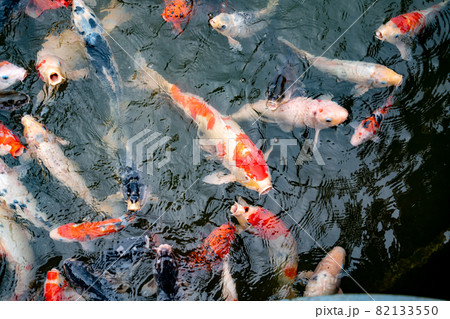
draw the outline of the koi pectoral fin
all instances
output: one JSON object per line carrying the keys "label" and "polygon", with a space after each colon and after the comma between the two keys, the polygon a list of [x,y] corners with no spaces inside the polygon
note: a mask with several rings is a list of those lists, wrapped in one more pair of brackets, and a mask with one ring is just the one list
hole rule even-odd
{"label": "koi pectoral fin", "polygon": [[356,97],[358,97],[362,95],[367,92],[370,88],[366,86],[357,84],[354,88],[353,93],[353,95]]}
{"label": "koi pectoral fin", "polygon": [[235,176],[230,174],[226,174],[222,172],[217,172],[203,178],[203,182],[210,184],[216,185],[220,185],[234,182],[236,181],[236,177]]}
{"label": "koi pectoral fin", "polygon": [[230,37],[226,37],[228,38],[228,41],[232,49],[233,50],[238,51],[242,51],[242,46],[239,41],[236,40]]}
{"label": "koi pectoral fin", "polygon": [[402,59],[407,60],[411,60],[411,48],[409,44],[404,42],[400,42],[396,43],[396,46],[400,52]]}

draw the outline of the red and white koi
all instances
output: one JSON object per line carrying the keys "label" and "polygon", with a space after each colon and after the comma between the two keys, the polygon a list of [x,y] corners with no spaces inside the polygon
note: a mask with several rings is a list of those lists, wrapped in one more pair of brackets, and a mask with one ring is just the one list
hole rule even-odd
{"label": "red and white koi", "polygon": [[380,129],[385,116],[393,105],[393,99],[391,95],[384,105],[371,114],[371,116],[362,121],[356,128],[350,142],[353,146],[357,146],[369,140],[377,140],[378,138],[377,133]]}
{"label": "red and white koi", "polygon": [[46,280],[44,286],[44,297],[45,301],[84,301],[85,299],[74,290],[74,289],[70,287],[66,280],[59,270],[53,268],[47,273]]}
{"label": "red and white koi", "polygon": [[[140,70],[139,79],[139,85],[152,90],[161,88],[163,92],[166,92],[180,109],[187,115],[195,121],[198,126],[199,137],[201,135],[200,144],[203,139],[208,140],[208,146],[203,148],[208,152],[223,162],[223,165],[232,173],[228,176],[221,173],[216,173],[205,178],[204,182],[215,184],[221,184],[229,182],[237,182],[250,189],[256,191],[260,194],[265,194],[272,189],[271,177],[266,162],[262,153],[244,132],[235,121],[220,114],[217,110],[207,103],[201,98],[191,94],[184,93],[175,85],[168,82],[157,72],[147,67],[143,58],[138,56],[136,61]],[[212,141],[215,145],[209,145]]]}
{"label": "red and white koi", "polygon": [[354,96],[360,96],[372,88],[380,88],[394,86],[400,86],[402,82],[403,76],[382,65],[367,62],[331,59],[315,56],[303,50],[298,49],[291,43],[284,39],[279,37],[278,40],[290,47],[297,55],[306,59],[313,66],[323,72],[328,73],[334,76],[338,79],[356,83]]}
{"label": "red and white koi", "polygon": [[381,25],[376,32],[376,38],[382,41],[386,41],[396,46],[400,52],[402,58],[406,60],[410,58],[410,47],[409,42],[411,38],[421,33],[429,22],[441,9],[447,5],[448,1],[447,0],[437,5],[435,5],[427,9],[408,13],[402,14],[391,19],[385,24]]}
{"label": "red and white koi", "polygon": [[124,215],[119,218],[110,219],[96,222],[87,222],[78,224],[74,223],[65,224],[51,231],[50,236],[53,240],[64,242],[79,242],[81,243],[116,233],[120,231],[130,224],[133,219],[134,221],[134,215],[130,216],[128,215]]}
{"label": "red and white koi", "polygon": [[46,215],[38,209],[37,203],[34,197],[29,193],[27,189],[20,180],[19,175],[15,169],[11,168],[4,163],[2,159],[0,159],[0,200],[4,200],[10,209],[14,210],[19,216],[32,222],[35,226],[50,230],[50,226]]}
{"label": "red and white koi", "polygon": [[7,89],[15,84],[20,81],[22,81],[26,78],[27,74],[26,70],[11,63],[7,61],[0,61],[0,91],[3,91]]}
{"label": "red and white koi", "polygon": [[15,158],[23,154],[25,148],[21,143],[18,137],[2,123],[0,121],[0,155],[5,155],[9,153]]}
{"label": "red and white koi", "polygon": [[348,111],[336,103],[328,99],[313,99],[305,97],[295,97],[283,103],[273,110],[268,107],[265,100],[261,100],[255,103],[245,105],[237,112],[231,116],[235,121],[250,120],[255,120],[260,119],[267,122],[275,122],[284,132],[292,132],[295,127],[308,127],[316,129],[314,145],[318,144],[317,143],[320,130],[339,125],[347,119],[348,115]]}
{"label": "red and white koi", "polygon": [[16,287],[15,285],[13,300],[18,300],[29,290],[32,282],[35,278],[34,259],[34,254],[29,242],[30,234],[15,222],[13,216],[14,212],[9,207],[4,200],[0,200],[0,254],[6,255],[5,256],[11,271],[15,272],[16,282]]}
{"label": "red and white koi", "polygon": [[238,221],[242,228],[250,232],[267,241],[270,256],[278,275],[278,280],[281,285],[278,295],[282,298],[292,298],[296,295],[293,289],[293,284],[297,276],[298,259],[297,246],[297,242],[281,219],[277,217],[271,212],[261,207],[250,206],[241,199],[239,199],[239,203],[235,203],[230,210],[233,215]]}
{"label": "red and white koi", "polygon": [[340,275],[343,269],[346,254],[344,249],[342,247],[336,246],[323,258],[316,268],[314,272],[309,280],[304,292],[303,296],[307,297],[329,295],[343,292],[340,289]]}

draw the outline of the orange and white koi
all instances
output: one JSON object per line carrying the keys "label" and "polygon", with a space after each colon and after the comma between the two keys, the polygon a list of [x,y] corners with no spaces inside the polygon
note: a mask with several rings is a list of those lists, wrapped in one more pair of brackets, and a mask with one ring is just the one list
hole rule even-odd
{"label": "orange and white koi", "polygon": [[347,119],[348,115],[348,111],[336,103],[328,99],[313,99],[305,97],[296,97],[286,101],[273,110],[270,110],[265,100],[261,100],[255,103],[245,105],[237,112],[231,116],[235,121],[250,120],[255,120],[260,119],[267,122],[275,122],[284,132],[292,132],[295,127],[310,127],[316,130],[314,145],[318,144],[317,143],[320,130],[339,125]]}
{"label": "orange and white koi", "polygon": [[50,226],[46,214],[45,214],[39,210],[37,203],[34,197],[29,193],[27,189],[20,180],[18,172],[13,168],[11,168],[4,163],[2,159],[0,159],[0,200],[4,200],[10,209],[14,210],[16,214],[30,221],[37,227],[41,227],[47,230],[50,230]]}
{"label": "orange and white koi", "polygon": [[316,268],[314,272],[309,280],[304,292],[303,296],[307,297],[329,295],[343,292],[340,289],[340,275],[343,269],[346,254],[344,249],[342,247],[336,246],[323,258]]}
{"label": "orange and white koi", "polygon": [[[231,175],[225,175],[221,173],[216,173],[205,178],[204,182],[215,184],[221,184],[229,182],[237,182],[250,189],[256,191],[260,194],[265,194],[272,189],[271,177],[266,162],[262,153],[244,132],[237,123],[228,117],[224,116],[201,98],[191,94],[184,93],[175,85],[168,82],[157,72],[147,67],[143,58],[138,56],[136,61],[140,70],[139,79],[139,84],[147,89],[155,90],[161,88],[163,92],[166,92],[180,109],[187,115],[195,121],[198,126],[198,130],[201,144],[203,139],[208,141],[208,147],[204,147],[205,150],[217,158],[222,161],[223,165],[230,171]],[[215,145],[210,145],[212,141]]]}
{"label": "orange and white koi", "polygon": [[3,91],[7,89],[15,84],[20,81],[22,81],[26,78],[27,74],[26,70],[11,63],[7,61],[0,61],[0,91]]}
{"label": "orange and white koi", "polygon": [[291,48],[297,55],[306,59],[313,66],[323,72],[328,73],[334,76],[338,79],[356,83],[354,94],[356,96],[360,96],[372,88],[380,88],[394,86],[399,86],[402,84],[403,76],[382,65],[367,62],[331,59],[315,56],[303,50],[298,49],[294,45],[283,38],[279,37],[278,40]]}
{"label": "orange and white koi", "polygon": [[30,0],[25,10],[25,13],[30,16],[34,18],[36,18],[40,16],[44,11],[52,9],[57,9],[62,7],[66,7],[67,8],[72,2],[72,0]]}
{"label": "orange and white koi", "polygon": [[282,298],[292,298],[296,295],[293,289],[293,284],[297,276],[298,258],[297,247],[297,243],[287,227],[282,220],[277,217],[271,212],[261,207],[250,206],[239,198],[239,203],[237,202],[231,207],[230,211],[238,221],[242,228],[250,232],[267,241],[270,256],[278,275],[278,280],[281,285],[278,295]]}
{"label": "orange and white koi", "polygon": [[186,258],[189,268],[205,268],[209,270],[215,265],[221,262],[224,258],[228,256],[232,242],[234,241],[236,229],[234,225],[228,222],[213,230],[209,236],[203,241],[202,245],[195,250]]}
{"label": "orange and white koi", "polygon": [[134,221],[134,215],[124,215],[119,218],[110,219],[96,222],[87,222],[78,224],[74,223],[66,224],[54,229],[50,232],[50,237],[55,240],[63,242],[80,242],[80,243],[93,240],[102,237],[116,233],[120,231],[130,224],[133,219]]}
{"label": "orange and white koi", "polygon": [[25,148],[21,143],[18,137],[2,123],[0,121],[0,155],[6,155],[8,152],[15,158],[23,154]]}
{"label": "orange and white koi", "polygon": [[84,180],[78,172],[79,170],[76,164],[65,156],[60,145],[66,145],[69,143],[59,138],[47,130],[45,126],[29,115],[24,115],[21,121],[24,127],[24,136],[27,142],[30,155],[38,159],[49,171],[54,177],[80,197],[89,205],[94,209],[99,210],[99,205],[92,195]]}
{"label": "orange and white koi", "polygon": [[162,14],[163,19],[167,22],[172,23],[173,27],[173,31],[177,33],[177,34],[181,34],[184,30],[180,27],[182,22],[188,22],[193,8],[193,0],[165,0],[165,8]]}
{"label": "orange and white koi", "polygon": [[409,42],[411,38],[421,33],[434,15],[447,5],[448,0],[424,10],[416,11],[399,15],[389,20],[387,23],[380,26],[375,33],[376,34],[376,38],[382,41],[386,41],[396,46],[400,52],[402,58],[406,60],[410,58],[410,46]]}
{"label": "orange and white koi", "polygon": [[8,264],[11,271],[15,272],[16,281],[16,287],[15,285],[13,300],[17,300],[23,298],[24,294],[29,290],[32,282],[35,278],[34,259],[34,254],[29,242],[30,234],[15,222],[13,216],[14,212],[9,207],[4,200],[0,200],[0,254],[5,255]]}
{"label": "orange and white koi", "polygon": [[356,128],[350,142],[353,146],[357,146],[369,140],[377,140],[378,138],[377,133],[380,129],[385,116],[393,105],[393,99],[391,95],[384,105],[371,114],[371,116],[362,121]]}
{"label": "orange and white koi", "polygon": [[44,297],[45,301],[81,301],[85,300],[82,296],[77,293],[74,289],[70,287],[66,280],[59,270],[53,268],[47,273],[46,280],[44,286]]}

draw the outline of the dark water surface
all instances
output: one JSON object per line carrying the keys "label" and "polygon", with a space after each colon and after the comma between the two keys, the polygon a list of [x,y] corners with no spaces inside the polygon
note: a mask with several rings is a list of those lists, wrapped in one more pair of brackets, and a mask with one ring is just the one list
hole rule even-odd
{"label": "dark water surface", "polygon": [[[392,89],[373,89],[359,98],[352,97],[352,83],[340,82],[312,67],[302,79],[308,96],[333,95],[333,100],[349,110],[349,119],[342,126],[321,131],[319,150],[326,164],[322,166],[313,160],[298,167],[295,162],[306,138],[313,138],[314,130],[297,129],[292,133],[284,133],[274,124],[244,122],[241,126],[255,143],[260,139],[296,139],[298,144],[288,149],[287,165],[281,165],[279,148],[275,148],[268,161],[275,190],[263,197],[237,184],[218,186],[204,184],[200,179],[214,171],[224,170],[221,164],[201,157],[200,165],[192,165],[193,140],[198,136],[196,126],[180,114],[166,97],[128,88],[125,94],[131,101],[124,116],[132,135],[147,129],[170,138],[169,143],[153,152],[154,168],[146,180],[159,201],[147,206],[134,224],[118,234],[95,241],[93,251],[84,251],[79,245],[53,242],[44,231],[31,227],[37,274],[30,297],[42,300],[46,272],[72,256],[93,263],[101,253],[125,238],[138,235],[157,220],[152,229],[180,255],[187,255],[216,227],[232,219],[229,209],[238,195],[255,205],[263,206],[275,213],[288,225],[298,244],[299,270],[313,269],[327,251],[337,244],[344,247],[348,254],[345,269],[360,285],[346,275],[342,281],[343,292],[363,294],[360,284],[367,292],[401,294],[450,299],[448,265],[450,231],[449,156],[449,87],[449,35],[450,11],[448,6],[416,41],[412,61],[403,61],[394,45],[375,40],[374,31],[389,19],[402,13],[430,7],[438,1],[398,1],[380,0],[341,37],[342,33],[374,2],[366,0],[307,0],[303,1],[281,0],[268,28],[247,39],[241,39],[243,52],[232,52],[225,37],[212,30],[208,24],[208,13],[219,14],[222,3],[217,0],[202,0],[195,8],[194,14],[183,34],[175,38],[170,26],[160,17],[164,7],[163,1],[121,1],[134,18],[113,31],[109,40],[124,83],[135,72],[132,57],[138,50],[157,71],[184,90],[202,97],[223,114],[235,113],[245,103],[265,98],[265,91],[285,51],[275,38],[282,36],[300,48],[319,55],[338,39],[325,55],[326,57],[380,63],[404,75],[403,85],[395,92],[395,103],[384,123],[380,143],[369,142],[356,148],[349,143],[353,130],[349,122],[360,121],[385,102]],[[72,143],[64,153],[79,165],[82,175],[96,197],[102,199],[118,191],[117,163],[105,148],[102,138],[106,133],[105,122],[109,116],[108,98],[92,72],[86,79],[65,84],[46,109],[31,104],[14,113],[0,112],[0,119],[17,133],[22,132],[20,117],[24,113],[40,116],[49,130]],[[36,20],[17,12],[0,27],[0,58],[27,68],[31,73],[19,88],[34,100],[44,84],[35,71],[36,56],[45,36],[71,27],[70,10],[49,10]],[[231,251],[231,266],[241,300],[273,300],[277,284],[264,243],[250,234],[237,235]],[[34,162],[23,181],[56,225],[96,218],[87,206]],[[219,272],[193,283],[194,299],[220,300]],[[151,275],[152,265],[149,261],[142,265],[129,292],[129,299],[142,300],[138,289]],[[261,1],[236,1],[227,1],[225,10],[254,10],[263,7]],[[13,290],[13,274],[6,270],[0,285],[0,298],[5,299]],[[98,0],[94,10],[101,19],[109,0]],[[157,164],[164,160],[166,151],[171,151],[171,161],[158,169]],[[8,156],[6,160],[10,166],[19,164]],[[299,60],[299,73],[307,67]]]}

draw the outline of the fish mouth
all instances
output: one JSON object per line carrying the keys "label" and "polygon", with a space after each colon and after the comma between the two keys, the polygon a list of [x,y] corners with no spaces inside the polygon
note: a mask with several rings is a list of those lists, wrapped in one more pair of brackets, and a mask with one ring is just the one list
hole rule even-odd
{"label": "fish mouth", "polygon": [[131,212],[135,212],[140,210],[142,207],[140,203],[140,201],[135,201],[134,203],[131,199],[127,200],[127,210]]}
{"label": "fish mouth", "polygon": [[49,82],[50,85],[55,86],[59,85],[64,79],[61,75],[56,72],[51,72],[48,78]]}
{"label": "fish mouth", "polygon": [[381,31],[376,31],[376,38],[382,41],[383,41],[383,35]]}
{"label": "fish mouth", "polygon": [[240,214],[239,213],[239,206],[241,206],[237,203],[236,203],[230,208],[230,212],[234,215]]}

